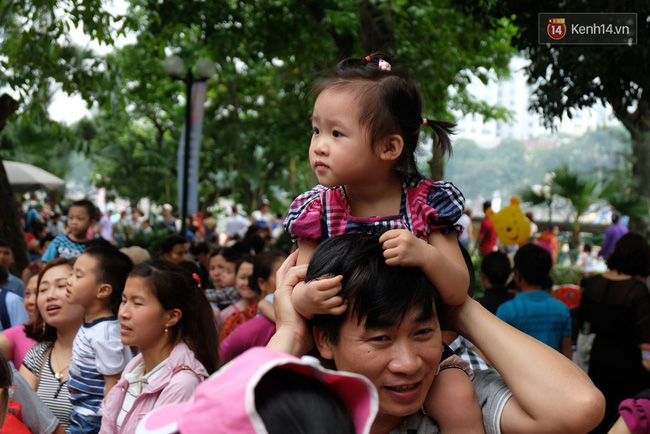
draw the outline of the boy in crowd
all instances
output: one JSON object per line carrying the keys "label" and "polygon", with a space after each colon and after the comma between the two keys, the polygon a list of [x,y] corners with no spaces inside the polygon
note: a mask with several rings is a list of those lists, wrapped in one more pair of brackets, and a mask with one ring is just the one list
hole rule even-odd
{"label": "boy in crowd", "polygon": [[121,372],[132,357],[130,350],[121,343],[120,325],[116,314],[127,277],[132,268],[132,262],[127,256],[115,248],[103,246],[91,246],[75,262],[72,273],[67,282],[67,302],[81,305],[85,310],[84,322],[73,342],[73,353],[70,365],[68,385],[73,410],[70,414],[70,433],[98,433],[101,426],[100,403],[119,379]]}
{"label": "boy in crowd", "polygon": [[496,314],[498,318],[527,334],[543,342],[562,353],[568,358],[572,359],[571,320],[568,308],[564,303],[551,297],[547,291],[552,285],[550,273],[553,264],[551,256],[546,249],[532,244],[527,244],[518,250],[514,259],[514,281],[521,292],[511,300],[505,302],[498,307]]}
{"label": "boy in crowd", "polygon": [[89,228],[94,222],[96,218],[96,209],[92,202],[86,199],[73,202],[68,211],[68,218],[67,223],[68,231],[68,235],[59,235],[51,242],[47,250],[41,258],[43,262],[47,262],[57,257],[63,257],[67,259],[79,257],[84,251],[88,242],[87,233]]}
{"label": "boy in crowd", "polygon": [[480,278],[485,290],[484,296],[476,300],[484,307],[495,315],[499,306],[505,302],[511,300],[515,295],[506,288],[506,284],[512,272],[510,261],[507,255],[501,252],[492,252],[483,257],[481,264],[481,271]]}
{"label": "boy in crowd", "polygon": [[23,324],[30,319],[24,306],[23,298],[8,290],[5,286],[8,280],[9,273],[7,269],[0,264],[0,331],[4,330],[17,325]]}
{"label": "boy in crowd", "polygon": [[[9,271],[12,265],[14,261],[14,254],[11,245],[6,241],[0,238],[0,265]],[[9,274],[6,282],[4,288],[16,294],[21,297],[24,297],[24,284],[21,279],[13,275],[9,272]]]}

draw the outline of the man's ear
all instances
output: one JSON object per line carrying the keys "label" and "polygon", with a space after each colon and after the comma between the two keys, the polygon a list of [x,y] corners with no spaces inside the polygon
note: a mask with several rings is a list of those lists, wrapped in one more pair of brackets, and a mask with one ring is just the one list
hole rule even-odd
{"label": "man's ear", "polygon": [[97,298],[103,299],[104,298],[110,298],[113,291],[113,289],[111,285],[107,283],[104,283],[100,285],[100,286],[97,293]]}
{"label": "man's ear", "polygon": [[325,359],[332,360],[334,357],[332,349],[333,346],[330,342],[327,336],[318,328],[314,326],[313,331],[313,335],[315,344],[321,356]]}
{"label": "man's ear", "polygon": [[404,142],[402,137],[397,134],[393,134],[383,140],[379,148],[379,156],[381,160],[388,161],[393,161],[398,159],[401,155],[404,149]]}
{"label": "man's ear", "polygon": [[166,327],[171,327],[177,324],[181,319],[183,314],[181,310],[177,308],[170,310],[166,312],[168,316],[168,319],[165,324]]}

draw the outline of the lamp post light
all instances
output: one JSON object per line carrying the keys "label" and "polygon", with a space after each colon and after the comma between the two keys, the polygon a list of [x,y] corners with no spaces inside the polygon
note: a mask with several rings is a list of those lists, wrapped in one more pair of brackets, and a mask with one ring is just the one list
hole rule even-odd
{"label": "lamp post light", "polygon": [[191,129],[192,89],[194,83],[206,81],[216,73],[216,66],[212,60],[205,58],[199,59],[195,66],[197,76],[195,77],[190,66],[183,77],[186,68],[184,62],[177,54],[166,58],[163,63],[163,68],[166,74],[170,77],[184,82],[186,87],[185,127],[182,190],[182,203],[180,203],[182,219],[181,234],[184,238],[187,233],[188,182],[189,176],[189,157],[190,151]]}

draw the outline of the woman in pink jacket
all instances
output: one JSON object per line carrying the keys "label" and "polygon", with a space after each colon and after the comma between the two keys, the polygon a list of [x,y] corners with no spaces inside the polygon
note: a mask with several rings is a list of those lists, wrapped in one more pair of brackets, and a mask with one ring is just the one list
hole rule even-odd
{"label": "woman in pink jacket", "polygon": [[188,272],[165,261],[142,264],[135,268],[126,282],[119,311],[122,341],[125,345],[137,346],[140,352],[126,367],[119,382],[110,392],[103,402],[101,433],[132,433],[143,416],[157,406],[189,400],[199,383],[217,369],[218,358],[216,326],[210,305],[197,283]]}

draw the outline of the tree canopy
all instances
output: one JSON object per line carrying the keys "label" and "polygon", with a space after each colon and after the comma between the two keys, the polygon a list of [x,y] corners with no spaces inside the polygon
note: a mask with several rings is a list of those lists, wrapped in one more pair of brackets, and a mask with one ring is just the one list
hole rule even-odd
{"label": "tree canopy", "polygon": [[[97,101],[95,116],[73,126],[74,147],[85,152],[95,161],[100,185],[113,187],[119,194],[135,199],[146,196],[156,201],[175,201],[176,150],[183,120],[184,103],[181,86],[165,76],[160,65],[166,54],[177,53],[190,65],[203,55],[217,63],[217,75],[209,82],[201,153],[200,194],[203,205],[208,205],[218,196],[228,195],[253,209],[262,197],[276,198],[278,191],[296,195],[314,183],[308,165],[310,89],[316,79],[345,56],[361,56],[376,51],[386,52],[410,72],[423,89],[426,117],[450,119],[452,109],[483,114],[489,117],[505,117],[506,111],[474,99],[466,90],[473,74],[485,82],[491,77],[507,74],[509,60],[514,51],[509,44],[514,30],[507,19],[496,20],[487,26],[455,7],[455,2],[428,0],[415,5],[404,2],[333,0],[326,1],[286,0],[271,2],[184,2],[132,0],[124,17],[101,16],[107,22],[119,22],[117,30],[95,28],[91,35],[110,44],[121,31],[135,33],[137,42],[91,60],[87,64],[94,67],[83,78],[68,70],[54,73],[44,69],[39,77],[66,78],[63,91],[80,91],[89,102]],[[101,5],[92,1],[85,9],[94,11]],[[90,79],[96,86],[81,86]],[[10,55],[8,62],[12,63],[17,55]]]}
{"label": "tree canopy", "polygon": [[[615,3],[599,0],[584,2],[560,2],[549,0],[534,1],[528,0],[501,0],[494,2],[480,2],[461,0],[460,7],[486,25],[506,17],[517,27],[517,32],[512,41],[516,48],[523,51],[532,62],[526,69],[531,84],[536,87],[530,108],[543,115],[549,126],[566,114],[570,118],[576,110],[596,104],[610,104],[616,116],[628,131],[632,139],[631,147],[634,158],[632,172],[634,179],[633,187],[647,207],[650,202],[650,97],[650,78],[645,68],[650,58],[650,47],[646,42],[650,36],[650,3],[643,0],[635,0]],[[538,44],[537,16],[539,12],[557,12],[559,17],[566,12],[637,12],[637,45],[556,45],[550,46]],[[634,228],[645,232],[646,224],[637,220]]]}
{"label": "tree canopy", "polygon": [[583,136],[574,138],[564,137],[554,142],[549,142],[543,147],[534,147],[515,140],[505,140],[496,147],[489,149],[481,148],[471,140],[461,139],[455,144],[454,153],[446,168],[446,174],[463,192],[468,199],[480,197],[488,198],[496,191],[500,191],[502,197],[506,198],[517,193],[522,188],[544,183],[546,174],[565,164],[570,171],[578,175],[590,177],[601,183],[613,177],[623,180],[631,168],[630,137],[623,128],[602,128],[597,130],[587,132]]}

